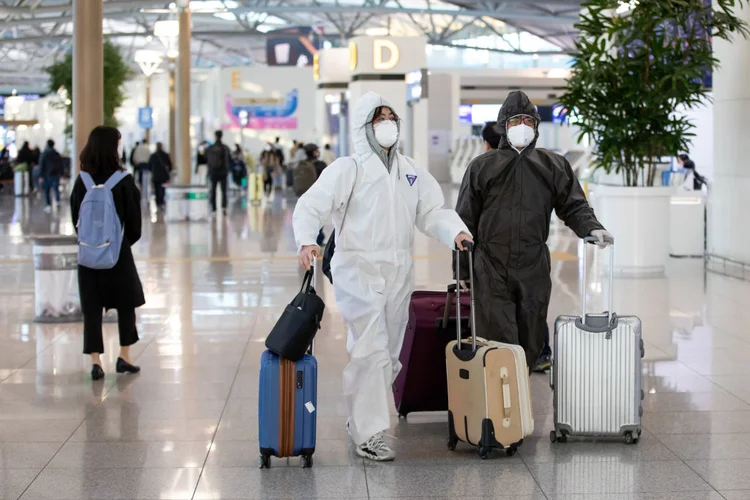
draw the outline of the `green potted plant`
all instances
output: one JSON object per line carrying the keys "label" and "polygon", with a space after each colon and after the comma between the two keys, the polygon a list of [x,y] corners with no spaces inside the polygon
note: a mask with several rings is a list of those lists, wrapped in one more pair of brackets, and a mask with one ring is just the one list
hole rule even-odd
{"label": "green potted plant", "polygon": [[625,275],[663,274],[668,257],[668,243],[670,188],[657,187],[657,162],[659,157],[672,157],[689,149],[694,124],[678,110],[692,109],[706,103],[710,90],[704,83],[720,63],[712,52],[712,37],[728,40],[737,34],[748,37],[748,24],[733,14],[733,8],[747,4],[747,0],[664,0],[655,1],[587,0],[582,3],[583,12],[577,26],[580,36],[573,54],[573,70],[560,101],[580,129],[579,143],[586,136],[594,146],[593,168],[607,180],[619,180],[616,186],[596,185],[593,190],[600,219],[618,239],[617,271]]}
{"label": "green potted plant", "polygon": [[[104,125],[118,126],[115,116],[116,110],[121,106],[125,98],[123,84],[132,77],[132,70],[121,54],[119,47],[106,40],[103,47],[103,75]],[[73,103],[73,58],[72,53],[68,53],[63,59],[45,69],[50,77],[50,92],[58,92],[60,88],[65,89],[67,98],[64,102],[68,115],[72,115]],[[66,137],[71,137],[73,128],[70,124],[65,131]]]}

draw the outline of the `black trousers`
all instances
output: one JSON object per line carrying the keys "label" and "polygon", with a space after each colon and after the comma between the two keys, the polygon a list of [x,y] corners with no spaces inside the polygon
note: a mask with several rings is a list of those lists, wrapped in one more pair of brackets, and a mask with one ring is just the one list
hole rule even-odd
{"label": "black trousers", "polygon": [[[99,353],[104,353],[102,325],[103,315],[103,309],[97,314],[84,314],[83,351],[84,354]],[[129,346],[138,342],[139,338],[136,326],[136,315],[134,309],[117,309],[120,346]]]}
{"label": "black trousers", "polygon": [[154,182],[154,192],[157,206],[162,208],[165,204],[165,192],[164,183],[160,183]]}
{"label": "black trousers", "polygon": [[220,184],[222,193],[222,208],[226,210],[228,201],[227,198],[227,176],[226,175],[222,176],[211,176],[210,202],[211,210],[216,213],[216,199],[217,185]]}

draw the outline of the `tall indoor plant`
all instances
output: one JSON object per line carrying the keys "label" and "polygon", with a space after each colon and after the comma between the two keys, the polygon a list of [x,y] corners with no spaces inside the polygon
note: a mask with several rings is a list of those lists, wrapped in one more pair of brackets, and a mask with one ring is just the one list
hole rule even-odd
{"label": "tall indoor plant", "polygon": [[[103,47],[103,71],[104,125],[117,126],[115,115],[116,110],[121,106],[125,98],[123,85],[132,75],[131,68],[122,55],[119,47],[106,40]],[[68,53],[64,58],[46,69],[50,77],[50,92],[55,92],[62,87],[66,90],[69,97],[67,104],[67,113],[71,115],[73,94],[72,84],[73,80],[73,65],[72,54]],[[66,130],[66,136],[70,136],[72,130]]]}
{"label": "tall indoor plant", "polygon": [[705,84],[720,62],[712,54],[711,37],[729,39],[736,34],[748,36],[748,25],[733,14],[733,9],[749,0],[661,0],[657,1],[587,0],[582,3],[583,11],[578,26],[580,36],[573,54],[573,71],[560,101],[580,128],[581,138],[588,137],[594,145],[593,166],[609,174],[620,174],[624,188],[595,188],[597,206],[609,228],[625,246],[618,256],[620,271],[636,274],[663,272],[668,253],[665,237],[668,228],[669,190],[653,188],[656,178],[656,160],[660,157],[669,157],[688,150],[695,126],[679,110],[690,109],[705,103],[711,90]]}

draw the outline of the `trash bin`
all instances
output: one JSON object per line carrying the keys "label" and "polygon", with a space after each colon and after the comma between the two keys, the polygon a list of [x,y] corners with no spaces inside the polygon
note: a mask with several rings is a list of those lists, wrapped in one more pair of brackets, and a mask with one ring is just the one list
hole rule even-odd
{"label": "trash bin", "polygon": [[165,192],[166,198],[166,206],[165,219],[168,221],[204,221],[209,219],[209,194],[208,187],[199,185],[177,186],[168,185]]}
{"label": "trash bin", "polygon": [[75,236],[54,236],[35,236],[33,243],[33,252],[35,287],[35,322],[46,323],[75,322],[82,321],[82,315],[78,285],[77,268],[77,255],[78,251],[77,240]]}
{"label": "trash bin", "polygon": [[[77,263],[78,255],[78,242],[75,236],[44,235],[33,237],[33,253],[35,288],[35,317],[33,321],[37,323],[56,323],[81,322],[83,318],[78,283]],[[117,313],[114,309],[105,313],[103,317],[103,323],[112,323],[117,321]]]}
{"label": "trash bin", "polygon": [[14,172],[14,192],[16,197],[21,197],[29,195],[29,172],[26,170],[22,171],[18,171]]}

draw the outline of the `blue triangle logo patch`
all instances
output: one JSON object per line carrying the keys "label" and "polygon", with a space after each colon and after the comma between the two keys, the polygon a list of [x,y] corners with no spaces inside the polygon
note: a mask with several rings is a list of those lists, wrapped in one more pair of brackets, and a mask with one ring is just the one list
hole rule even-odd
{"label": "blue triangle logo patch", "polygon": [[406,177],[407,181],[408,181],[410,186],[413,186],[416,180],[417,180],[417,176],[415,175],[411,175],[407,174]]}

